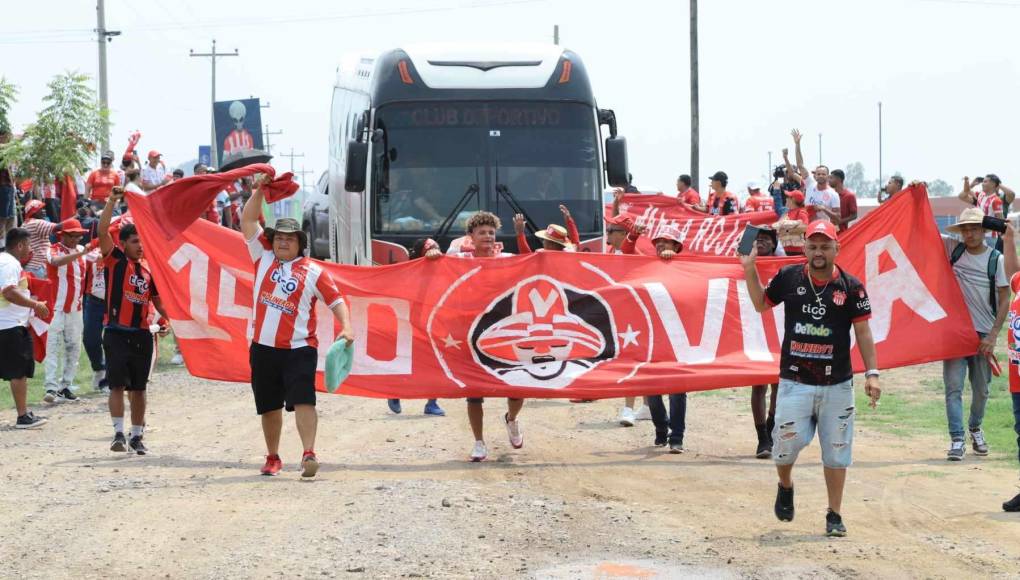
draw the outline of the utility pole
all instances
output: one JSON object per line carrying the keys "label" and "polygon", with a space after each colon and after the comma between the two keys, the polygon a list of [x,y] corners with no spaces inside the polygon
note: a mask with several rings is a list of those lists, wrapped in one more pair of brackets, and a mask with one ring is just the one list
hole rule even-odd
{"label": "utility pole", "polygon": [[271,155],[271,151],[270,136],[283,134],[283,130],[271,131],[270,132],[268,122],[265,126],[263,134],[264,140],[265,149],[266,153]]}
{"label": "utility pole", "polygon": [[216,61],[217,57],[240,56],[236,47],[233,53],[216,52],[216,42],[214,38],[212,41],[212,49],[210,53],[195,53],[194,49],[190,49],[189,53],[191,57],[209,57],[211,60],[211,69],[212,73],[211,90],[212,97],[211,106],[211,129],[210,152],[210,160],[213,165],[219,166],[218,152],[215,125],[215,119],[214,108],[216,100]]}
{"label": "utility pole", "polygon": [[305,176],[308,174],[313,174],[315,170],[305,170],[305,167],[302,165],[301,171],[293,172],[297,175],[301,175],[301,183],[302,189],[306,188],[306,180]]}
{"label": "utility pole", "polygon": [[554,43],[555,45],[559,45],[559,27],[557,23],[556,25],[554,25],[553,37]]}
{"label": "utility pole", "polygon": [[878,188],[881,189],[883,176],[882,169],[882,104],[880,100],[878,103]]}
{"label": "utility pole", "polygon": [[[105,0],[97,0],[97,27],[95,31],[97,35],[99,66],[99,98],[101,110],[108,110],[108,89],[106,44],[111,41],[112,37],[120,35],[121,31],[113,31],[105,29]],[[109,150],[110,137],[108,124],[103,130],[101,137],[101,151]]]}
{"label": "utility pole", "polygon": [[292,146],[289,154],[285,153],[281,154],[282,157],[290,157],[290,170],[293,174],[294,170],[294,158],[303,158],[305,154],[295,154]]}
{"label": "utility pole", "polygon": [[689,0],[690,4],[690,61],[691,135],[691,176],[696,188],[701,186],[699,174],[699,100],[698,77],[698,35],[697,12],[697,0]]}
{"label": "utility pole", "polygon": [[823,164],[822,157],[822,133],[818,133],[818,145],[819,149],[818,153],[819,157],[818,164],[821,165]]}

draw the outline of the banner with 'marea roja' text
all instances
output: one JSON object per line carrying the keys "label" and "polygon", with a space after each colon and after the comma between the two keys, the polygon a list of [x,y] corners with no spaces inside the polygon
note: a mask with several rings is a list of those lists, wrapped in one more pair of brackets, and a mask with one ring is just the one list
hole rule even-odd
{"label": "banner with 'marea roja' text", "polygon": [[[769,225],[779,220],[773,211],[731,214],[722,216],[708,214],[690,209],[678,201],[677,197],[660,194],[625,194],[620,203],[620,214],[629,216],[634,224],[644,226],[647,230],[637,243],[636,250],[639,254],[654,256],[656,252],[652,241],[662,229],[672,225],[679,231],[683,245],[683,253],[688,255],[735,256],[742,233],[746,225]],[[611,215],[613,204],[606,204],[605,209],[606,215]]]}
{"label": "banner with 'marea roja' text", "polygon": [[[543,252],[501,260],[445,257],[370,268],[323,263],[350,306],[355,335],[353,372],[338,392],[363,396],[413,398],[484,396],[599,398],[690,391],[776,382],[783,329],[782,306],[760,315],[753,307],[736,257],[680,256],[668,263],[653,257],[577,253]],[[873,312],[870,322],[882,369],[973,354],[977,347],[976,335],[936,230],[923,187],[899,195],[863,219],[843,237],[837,264],[866,283]],[[129,201],[157,284],[190,373],[203,378],[249,382],[247,326],[252,313],[253,267],[240,234],[201,220],[168,239],[159,229],[148,198],[132,194]],[[320,303],[318,335],[323,356],[338,329],[330,314]],[[796,258],[766,258],[758,261],[761,280],[768,280],[781,266],[797,262]],[[859,354],[854,354],[856,371],[862,370]]]}

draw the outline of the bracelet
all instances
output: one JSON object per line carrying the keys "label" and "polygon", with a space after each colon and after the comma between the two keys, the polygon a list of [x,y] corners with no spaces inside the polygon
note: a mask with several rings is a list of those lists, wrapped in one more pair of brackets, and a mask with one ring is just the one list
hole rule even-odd
{"label": "bracelet", "polygon": [[879,370],[875,369],[870,369],[865,372],[865,377],[868,378],[874,376],[879,378],[880,374]]}

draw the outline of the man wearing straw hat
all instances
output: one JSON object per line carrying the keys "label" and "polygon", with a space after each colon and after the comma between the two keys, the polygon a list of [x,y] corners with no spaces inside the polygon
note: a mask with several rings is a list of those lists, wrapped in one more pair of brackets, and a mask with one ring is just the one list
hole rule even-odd
{"label": "man wearing straw hat", "polygon": [[320,265],[304,255],[309,241],[296,219],[278,218],[274,228],[263,229],[259,224],[264,196],[259,180],[241,215],[241,230],[246,240],[255,271],[254,300],[250,354],[253,392],[267,448],[267,457],[261,473],[268,476],[278,475],[282,468],[282,461],[278,453],[283,424],[283,408],[295,413],[296,426],[303,445],[302,478],[314,477],[320,467],[314,449],[317,426],[315,384],[318,356],[316,330],[316,301],[323,300],[341,326],[339,337],[351,344],[353,337],[348,308],[330,275]]}
{"label": "man wearing straw hat", "polygon": [[965,378],[969,373],[972,395],[968,425],[973,451],[978,456],[988,456],[989,449],[981,427],[988,397],[991,374],[988,357],[993,355],[996,342],[1008,312],[1009,290],[1002,253],[985,245],[984,211],[976,207],[965,209],[961,214],[958,222],[946,228],[950,232],[959,236],[960,240],[943,235],[945,248],[980,340],[979,352],[970,356],[942,361],[947,420],[951,441],[947,456],[948,461],[960,461],[964,458],[966,443],[963,422],[962,394]]}

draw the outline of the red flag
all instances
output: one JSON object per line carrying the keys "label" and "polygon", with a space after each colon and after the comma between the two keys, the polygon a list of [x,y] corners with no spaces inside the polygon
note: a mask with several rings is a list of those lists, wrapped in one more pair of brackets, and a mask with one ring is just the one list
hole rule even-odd
{"label": "red flag", "polygon": [[[29,293],[35,299],[44,302],[49,310],[49,316],[42,321],[47,324],[52,321],[54,313],[54,297],[52,291],[52,281],[42,278],[38,278],[26,271],[29,283]],[[47,347],[47,332],[37,332],[36,327],[30,323],[29,327],[33,342],[33,353],[35,361],[41,363],[45,360]],[[32,316],[36,316],[33,311]]]}
{"label": "red flag", "polygon": [[60,221],[72,218],[77,214],[77,193],[75,181],[70,175],[65,174],[63,178],[54,182],[61,202]]}
{"label": "red flag", "polygon": [[[163,233],[166,240],[170,240],[182,232],[205,214],[209,205],[228,185],[241,178],[259,173],[263,173],[275,179],[263,186],[268,202],[283,199],[297,190],[298,184],[293,181],[293,174],[288,172],[276,178],[275,168],[267,164],[254,164],[225,172],[195,176],[180,179],[157,189],[145,199],[159,219],[152,225]],[[136,196],[132,195],[129,200],[131,204],[135,203]]]}
{"label": "red flag", "polygon": [[[449,257],[373,267],[321,264],[337,283],[350,308],[354,334],[354,366],[340,393],[387,398],[413,398],[495,396],[555,398],[605,398],[776,383],[783,328],[782,309],[757,314],[747,295],[742,268],[734,257],[681,256],[667,263],[652,257],[579,253],[541,252],[513,258],[472,260]],[[894,198],[853,227],[843,239],[836,264],[865,283],[873,314],[870,323],[882,369],[974,354],[979,344],[922,188],[914,188]],[[253,306],[253,266],[240,234],[200,220],[171,241],[160,236],[162,216],[143,195],[131,194],[129,200],[158,287],[191,374],[205,378],[249,382],[247,329]],[[327,351],[339,329],[321,302],[317,316],[321,372]],[[758,261],[761,279],[768,280],[781,266],[799,262],[799,258],[766,258]],[[517,359],[529,353],[550,354],[528,366]],[[865,370],[857,352],[852,355],[856,371]],[[916,339],[927,337],[922,349]]]}

